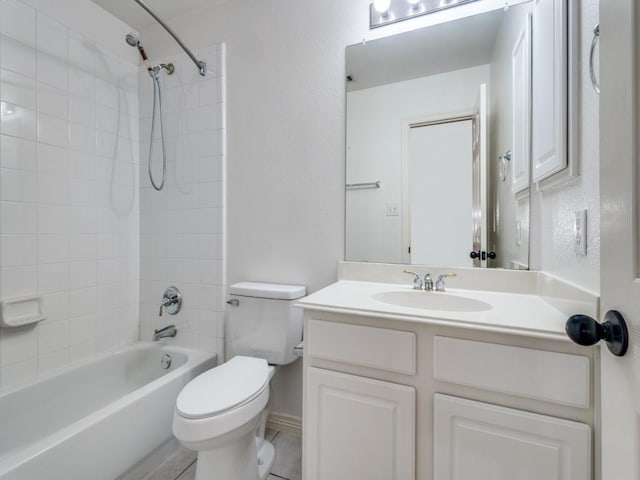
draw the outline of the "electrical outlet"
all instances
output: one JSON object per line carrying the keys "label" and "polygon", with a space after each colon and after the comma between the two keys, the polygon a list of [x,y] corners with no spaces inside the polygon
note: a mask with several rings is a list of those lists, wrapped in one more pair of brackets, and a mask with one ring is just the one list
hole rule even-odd
{"label": "electrical outlet", "polygon": [[574,211],[574,251],[576,255],[587,256],[587,210]]}
{"label": "electrical outlet", "polygon": [[400,214],[400,210],[399,203],[397,202],[387,202],[386,205],[386,216],[399,216]]}

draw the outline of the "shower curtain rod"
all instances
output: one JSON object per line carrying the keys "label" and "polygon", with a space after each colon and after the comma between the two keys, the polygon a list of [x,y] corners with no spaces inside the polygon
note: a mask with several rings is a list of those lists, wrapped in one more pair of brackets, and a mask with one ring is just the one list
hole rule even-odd
{"label": "shower curtain rod", "polygon": [[148,13],[167,31],[180,46],[195,64],[197,67],[201,76],[206,76],[206,63],[198,59],[191,51],[169,27],[141,0],[133,0]]}

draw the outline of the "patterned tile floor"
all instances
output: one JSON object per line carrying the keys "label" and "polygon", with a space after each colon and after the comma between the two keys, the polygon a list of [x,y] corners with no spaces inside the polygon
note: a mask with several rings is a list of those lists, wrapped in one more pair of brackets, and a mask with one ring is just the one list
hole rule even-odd
{"label": "patterned tile floor", "polygon": [[[266,429],[266,438],[273,443],[276,453],[276,461],[267,480],[301,480],[301,460],[302,454],[300,437],[294,434]],[[196,453],[180,447],[173,454],[154,471],[147,475],[143,480],[194,480],[196,468]]]}

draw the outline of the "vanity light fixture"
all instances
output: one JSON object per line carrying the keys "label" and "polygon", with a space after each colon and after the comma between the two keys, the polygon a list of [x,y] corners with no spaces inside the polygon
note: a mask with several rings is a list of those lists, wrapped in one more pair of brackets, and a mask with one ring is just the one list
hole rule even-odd
{"label": "vanity light fixture", "polygon": [[370,29],[379,27],[405,20],[418,16],[436,12],[445,9],[476,1],[479,0],[375,0],[370,6]]}
{"label": "vanity light fixture", "polygon": [[391,2],[391,0],[374,0],[373,4],[373,7],[380,16],[384,18],[388,18],[389,16],[389,10]]}

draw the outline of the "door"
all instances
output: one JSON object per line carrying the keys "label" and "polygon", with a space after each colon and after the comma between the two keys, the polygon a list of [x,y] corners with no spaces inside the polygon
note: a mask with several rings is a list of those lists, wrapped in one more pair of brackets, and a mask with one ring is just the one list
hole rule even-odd
{"label": "door", "polygon": [[310,480],[364,479],[371,480],[415,480],[415,388],[317,368],[310,366],[307,370],[306,394],[307,410],[315,413],[305,418],[306,452],[305,479]]}
{"label": "door", "polygon": [[640,79],[638,68],[640,14],[637,0],[600,0],[600,83],[601,87],[600,108],[601,256],[601,316],[610,309],[619,310],[625,318],[630,332],[629,350],[624,357],[614,357],[603,347],[601,356],[602,412],[602,480],[635,480],[640,478],[640,254],[638,223],[640,213],[638,175],[640,167],[638,157],[639,126],[637,117],[640,113],[638,106],[639,95],[637,83]]}
{"label": "door", "polygon": [[591,478],[591,428],[585,424],[440,394],[436,394],[434,400],[434,479],[477,480],[481,479],[494,480],[586,480]]}
{"label": "door", "polygon": [[410,241],[410,263],[427,265],[472,266],[472,262],[469,256],[472,246],[470,226],[473,218],[472,147],[472,119],[467,119],[436,122],[412,126],[409,139]]}

